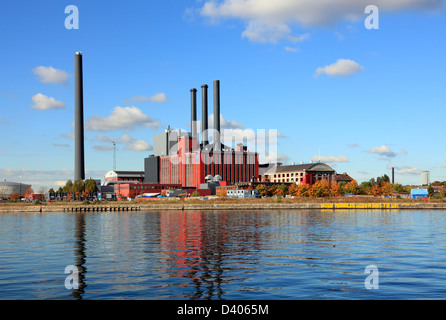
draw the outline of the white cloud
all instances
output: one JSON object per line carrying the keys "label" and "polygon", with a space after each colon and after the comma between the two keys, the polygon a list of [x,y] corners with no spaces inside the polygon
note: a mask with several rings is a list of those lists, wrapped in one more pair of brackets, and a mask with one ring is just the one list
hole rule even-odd
{"label": "white cloud", "polygon": [[145,141],[136,139],[128,135],[123,135],[120,139],[121,142],[125,144],[125,149],[133,151],[147,151],[152,150],[152,146]]}
{"label": "white cloud", "polygon": [[262,163],[275,163],[279,162],[284,163],[289,161],[291,159],[287,156],[282,154],[277,154],[274,152],[265,152],[259,154],[259,162]]}
{"label": "white cloud", "polygon": [[[222,116],[224,115],[220,114],[220,125],[221,129],[225,128],[230,129],[242,129],[246,127],[243,124],[239,123],[234,120],[227,120]],[[209,117],[208,122],[211,126],[213,126],[214,120],[214,116],[212,113]]]}
{"label": "white cloud", "polygon": [[100,116],[93,116],[88,119],[85,126],[85,130],[98,131],[110,131],[122,129],[128,131],[130,131],[139,127],[144,126],[149,127],[155,130],[159,127],[159,121],[145,114],[138,108],[134,106],[130,107],[122,107],[118,106],[113,109],[111,113],[108,117]]}
{"label": "white cloud", "polygon": [[[351,22],[360,20],[365,18],[364,8],[371,3],[367,0],[340,0],[336,1],[322,0],[317,1],[311,0],[227,0],[220,1],[209,0],[204,3],[200,11],[201,15],[213,21],[224,19],[238,19],[248,24],[243,35],[253,41],[264,40],[260,42],[275,42],[280,39],[292,38],[290,26],[294,25],[304,27],[331,27],[340,22],[347,21]],[[409,10],[437,10],[443,7],[443,0],[376,0],[372,3],[377,6],[381,12],[397,12]]]}
{"label": "white cloud", "polygon": [[54,97],[49,97],[40,93],[38,93],[31,98],[34,103],[35,104],[30,107],[39,110],[58,109],[62,109],[67,107],[66,106],[62,101],[59,101],[53,98]]}
{"label": "white cloud", "polygon": [[402,148],[401,149],[403,155],[407,155],[408,153],[408,151],[406,149]]}
{"label": "white cloud", "polygon": [[397,174],[406,175],[420,175],[422,171],[414,167],[402,166],[404,167],[398,168],[397,168],[396,172]]}
{"label": "white cloud", "polygon": [[111,138],[106,136],[101,135],[97,135],[99,136],[95,136],[97,137],[95,138],[101,142],[104,142],[111,143],[115,141],[116,139]]}
{"label": "white cloud", "polygon": [[392,158],[398,155],[396,154],[398,153],[392,152],[390,148],[384,145],[381,146],[372,148],[366,151],[368,153],[377,154],[384,157]]}
{"label": "white cloud", "polygon": [[345,162],[349,162],[349,160],[346,156],[342,155],[338,156],[320,156],[316,155],[312,157],[313,162],[314,161],[319,161],[324,163],[328,163]]}
{"label": "white cloud", "polygon": [[158,103],[163,103],[168,101],[168,100],[165,94],[161,92],[149,97],[141,95],[138,95],[131,98],[127,99],[124,100],[124,104],[129,104],[147,101]]}
{"label": "white cloud", "polygon": [[106,136],[100,135],[96,136],[96,139],[102,142],[108,143],[108,145],[94,145],[93,148],[96,151],[110,151],[114,149],[112,144],[113,140],[116,144],[124,144],[124,149],[134,151],[148,151],[153,149],[151,145],[145,141],[136,139],[127,134],[123,134],[119,139],[110,138]]}
{"label": "white cloud", "polygon": [[283,23],[268,23],[256,21],[250,21],[245,31],[242,32],[242,38],[246,38],[253,42],[262,43],[276,43],[283,39],[293,43],[301,42],[309,39],[310,35],[308,34],[297,36],[292,35],[291,29],[287,25]]}
{"label": "white cloud", "polygon": [[62,70],[56,69],[50,66],[49,67],[41,66],[40,66],[33,69],[33,73],[37,75],[39,77],[39,81],[43,83],[50,83],[54,84],[67,85],[68,83],[68,79],[72,76],[66,72]]}
{"label": "white cloud", "polygon": [[59,135],[62,137],[68,139],[74,139],[74,134],[72,133],[63,133]]}
{"label": "white cloud", "polygon": [[284,48],[285,51],[290,52],[299,52],[299,49],[297,48],[286,46]]}
{"label": "white cloud", "polygon": [[343,76],[343,77],[352,75],[357,73],[361,73],[364,69],[364,67],[360,65],[356,62],[352,60],[346,59],[338,59],[335,63],[326,66],[317,68],[316,73],[315,71],[315,76],[318,76],[322,74],[326,74],[330,76]]}
{"label": "white cloud", "polygon": [[113,150],[113,147],[112,146],[102,145],[94,145],[93,148],[96,151],[109,151]]}

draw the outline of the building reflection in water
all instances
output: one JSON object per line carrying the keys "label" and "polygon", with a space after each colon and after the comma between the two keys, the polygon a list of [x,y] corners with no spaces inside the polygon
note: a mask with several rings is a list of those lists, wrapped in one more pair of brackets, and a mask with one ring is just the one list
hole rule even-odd
{"label": "building reflection in water", "polygon": [[86,218],[84,213],[76,213],[75,216],[74,239],[75,240],[74,249],[75,265],[78,270],[78,277],[79,285],[78,289],[74,289],[69,296],[70,296],[78,300],[82,300],[82,296],[85,292],[86,285],[85,280],[85,275],[87,271],[86,267],[84,266],[86,262]]}
{"label": "building reflection in water", "polygon": [[161,232],[160,239],[161,249],[163,256],[160,261],[165,267],[165,271],[169,278],[189,279],[179,284],[180,286],[189,287],[190,290],[185,290],[184,298],[195,299],[223,299],[224,292],[221,285],[241,280],[228,275],[224,276],[225,271],[235,271],[239,273],[255,272],[253,270],[246,270],[246,262],[254,264],[261,245],[259,228],[255,221],[249,224],[239,219],[256,219],[251,215],[240,215],[238,219],[227,217],[233,212],[182,212],[161,212],[160,227]]}

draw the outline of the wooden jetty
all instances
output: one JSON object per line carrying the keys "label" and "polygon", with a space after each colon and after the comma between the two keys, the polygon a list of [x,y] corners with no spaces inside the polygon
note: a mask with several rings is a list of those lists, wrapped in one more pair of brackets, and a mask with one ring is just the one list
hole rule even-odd
{"label": "wooden jetty", "polygon": [[140,207],[134,206],[74,206],[72,207],[64,207],[63,210],[65,212],[107,212],[126,211],[140,211]]}

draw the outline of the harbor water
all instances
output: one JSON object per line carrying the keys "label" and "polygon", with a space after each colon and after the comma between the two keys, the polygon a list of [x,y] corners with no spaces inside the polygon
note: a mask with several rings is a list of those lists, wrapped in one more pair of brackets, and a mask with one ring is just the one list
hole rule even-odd
{"label": "harbor water", "polygon": [[181,299],[272,300],[319,299],[446,299],[446,210],[294,210],[232,211],[196,211],[15,213],[0,213],[0,299],[13,300],[66,300],[81,299],[90,300]]}

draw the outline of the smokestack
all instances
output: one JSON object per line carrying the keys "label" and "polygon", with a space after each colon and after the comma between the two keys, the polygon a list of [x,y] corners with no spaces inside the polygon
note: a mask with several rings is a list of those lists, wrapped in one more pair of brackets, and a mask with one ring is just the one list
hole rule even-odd
{"label": "smokestack", "polygon": [[192,138],[195,139],[197,138],[197,113],[196,94],[197,90],[194,88],[190,90],[191,92],[191,128]]}
{"label": "smokestack", "polygon": [[220,81],[218,80],[214,80],[213,87],[214,85],[214,138],[214,147],[216,151],[220,151],[221,149],[220,134]]}
{"label": "smokestack", "polygon": [[80,179],[84,180],[85,178],[84,148],[84,132],[83,109],[83,82],[82,59],[82,52],[76,52],[75,55],[75,120],[74,124],[75,134],[75,164],[74,177],[75,181]]}
{"label": "smokestack", "polygon": [[208,131],[207,133],[208,127],[208,98],[207,93],[208,85],[204,84],[200,87],[202,87],[202,139],[203,147],[209,144],[208,137]]}
{"label": "smokestack", "polygon": [[396,183],[395,182],[394,177],[394,167],[392,167],[392,184]]}

